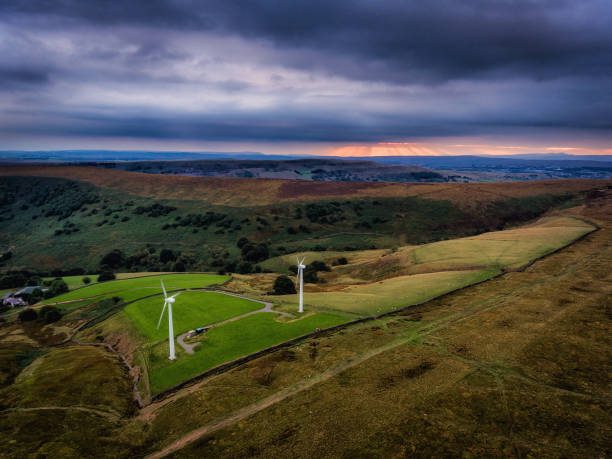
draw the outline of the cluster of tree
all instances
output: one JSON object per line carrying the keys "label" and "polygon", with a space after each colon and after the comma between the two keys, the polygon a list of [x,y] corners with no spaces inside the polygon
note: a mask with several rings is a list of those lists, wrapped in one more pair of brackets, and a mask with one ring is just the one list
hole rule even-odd
{"label": "cluster of tree", "polygon": [[[175,217],[175,223],[170,224],[166,224],[161,228],[165,230],[169,228],[176,228],[180,226],[185,227],[191,227],[207,229],[210,225],[216,224],[220,226],[228,227],[232,225],[232,220],[225,220],[228,215],[220,213],[209,211],[204,214],[189,214],[185,216],[179,216]],[[220,225],[222,221],[223,225]]]}
{"label": "cluster of tree", "polygon": [[158,203],[155,203],[149,206],[138,206],[134,209],[133,213],[139,215],[144,214],[150,217],[156,218],[156,217],[168,215],[172,211],[176,210],[176,207],[163,205]]}
{"label": "cluster of tree", "polygon": [[278,295],[295,294],[296,290],[294,282],[286,275],[282,275],[277,277],[274,283],[273,288],[273,294]]}
{"label": "cluster of tree", "polygon": [[64,234],[64,235],[68,235],[79,231],[79,228],[72,222],[65,222],[62,229],[56,229],[54,235],[56,236]]}
{"label": "cluster of tree", "polygon": [[[98,278],[98,282],[103,282],[113,280],[115,280],[116,276],[115,275],[112,271],[103,271],[99,274]],[[85,283],[85,279],[89,279],[88,278],[84,278],[83,280]]]}
{"label": "cluster of tree", "polygon": [[66,219],[85,205],[99,202],[101,198],[91,189],[85,185],[75,182],[53,179],[44,179],[37,182],[30,190],[29,203],[34,206],[39,207],[44,207],[41,215],[47,217],[57,216],[59,220]]}
{"label": "cluster of tree", "polygon": [[333,266],[346,265],[348,264],[348,261],[346,257],[341,257],[336,260],[335,259],[332,263]]}
{"label": "cluster of tree", "polygon": [[343,214],[343,209],[340,203],[336,201],[324,203],[311,203],[306,205],[305,210],[307,219],[313,223],[332,224],[338,222],[344,219]]}
{"label": "cluster of tree", "polygon": [[31,308],[27,308],[23,310],[19,313],[18,318],[21,322],[29,322],[37,320],[45,324],[48,324],[56,322],[61,319],[62,315],[60,310],[58,308],[51,306],[44,306],[39,312]]}
{"label": "cluster of tree", "polygon": [[243,236],[237,243],[238,248],[241,250],[241,255],[243,259],[249,262],[253,263],[257,263],[266,260],[269,256],[269,246],[265,243],[256,243],[249,241],[249,239]]}
{"label": "cluster of tree", "polygon": [[125,256],[121,250],[115,249],[103,256],[100,262],[101,269],[105,271],[113,271],[122,268],[130,270],[166,271],[183,272],[187,270],[198,270],[198,262],[192,255],[184,254],[168,249],[162,249],[157,255],[155,247],[148,247],[139,252],[129,256]]}
{"label": "cluster of tree", "polygon": [[292,227],[288,227],[287,229],[287,233],[290,234],[296,234],[300,232],[307,234],[311,234],[312,232],[310,228],[302,224],[301,224],[297,227],[299,228]]}
{"label": "cluster of tree", "polygon": [[27,274],[23,272],[8,272],[0,277],[0,289],[6,289],[17,288],[25,286],[28,279]]}

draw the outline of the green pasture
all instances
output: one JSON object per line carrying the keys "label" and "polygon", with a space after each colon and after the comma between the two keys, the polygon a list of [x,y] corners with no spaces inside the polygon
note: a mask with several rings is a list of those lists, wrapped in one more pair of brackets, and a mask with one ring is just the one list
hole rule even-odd
{"label": "green pasture", "polygon": [[[349,286],[340,291],[304,293],[305,310],[311,307],[323,308],[355,313],[364,316],[380,314],[424,301],[455,289],[488,279],[500,272],[494,269],[449,271],[397,277],[373,283],[355,285]],[[297,295],[287,295],[275,298],[284,303],[297,304],[298,300]]]}
{"label": "green pasture", "polygon": [[[253,311],[263,308],[263,304],[228,295],[211,292],[188,291],[180,294],[173,306],[173,324],[175,336],[198,327],[202,327]],[[157,296],[130,303],[120,314],[128,319],[142,335],[150,342],[154,342],[168,338],[168,317],[166,312],[158,330],[157,325],[163,306],[163,296]]]}
{"label": "green pasture", "polygon": [[160,280],[163,280],[165,286],[168,291],[172,290],[188,288],[199,288],[206,287],[213,284],[220,284],[228,280],[229,276],[225,276],[206,274],[167,274],[169,275],[151,276],[110,281],[99,283],[75,290],[52,298],[45,301],[45,303],[51,303],[111,295],[112,296],[120,296],[124,301],[128,301],[144,297],[150,295],[161,293],[161,287]]}
{"label": "green pasture", "polygon": [[152,395],[159,392],[218,365],[265,348],[314,331],[318,328],[325,328],[347,322],[345,317],[324,313],[310,315],[300,319],[287,322],[276,321],[277,314],[271,313],[259,313],[213,328],[207,332],[202,342],[194,348],[195,354],[189,356],[178,344],[175,346],[178,359],[172,362],[168,360],[168,341],[163,341],[148,350],[148,367]]}
{"label": "green pasture", "polygon": [[[89,284],[83,283],[82,279],[86,277],[90,277],[91,283],[96,283],[98,279],[98,274],[82,274],[84,275],[70,276],[63,276],[62,278],[66,283],[70,291],[77,288],[84,287]],[[148,276],[166,274],[168,273],[142,272],[137,272],[133,273],[116,273],[116,279],[127,279]],[[56,277],[47,277],[43,280],[54,280]]]}

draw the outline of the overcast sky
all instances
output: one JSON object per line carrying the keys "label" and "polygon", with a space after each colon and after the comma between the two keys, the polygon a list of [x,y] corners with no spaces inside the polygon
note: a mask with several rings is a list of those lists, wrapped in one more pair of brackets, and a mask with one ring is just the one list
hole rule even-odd
{"label": "overcast sky", "polygon": [[508,153],[556,152],[612,154],[612,2],[608,0],[380,0],[172,1],[0,0],[0,149],[58,149],[87,148],[234,151],[259,151],[267,153],[404,154]]}

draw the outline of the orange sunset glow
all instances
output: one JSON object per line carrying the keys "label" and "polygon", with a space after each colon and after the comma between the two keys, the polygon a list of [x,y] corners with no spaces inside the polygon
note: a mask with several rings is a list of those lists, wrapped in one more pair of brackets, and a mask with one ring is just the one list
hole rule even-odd
{"label": "orange sunset glow", "polygon": [[612,149],[606,148],[590,148],[579,146],[553,146],[531,145],[501,145],[478,143],[470,143],[388,142],[381,142],[376,144],[356,145],[345,145],[327,149],[324,154],[329,156],[350,157],[402,156],[434,156],[457,155],[505,155],[539,153],[569,153],[575,155],[610,155]]}

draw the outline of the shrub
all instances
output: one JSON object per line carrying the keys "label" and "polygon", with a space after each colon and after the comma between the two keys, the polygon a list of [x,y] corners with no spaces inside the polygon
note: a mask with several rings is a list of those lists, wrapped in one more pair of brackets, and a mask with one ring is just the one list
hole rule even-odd
{"label": "shrub", "polygon": [[29,308],[28,308],[21,311],[18,316],[18,319],[23,322],[27,322],[36,320],[38,317],[36,310]]}
{"label": "shrub", "polygon": [[248,243],[241,248],[243,258],[248,261],[253,263],[257,263],[266,260],[269,256],[269,249],[267,244],[262,243],[255,245]]}
{"label": "shrub", "polygon": [[87,284],[91,283],[91,279],[88,277],[83,277],[82,280],[83,283],[87,285]]}
{"label": "shrub", "polygon": [[40,300],[44,298],[44,295],[42,290],[37,288],[28,296],[28,303],[30,304],[34,304],[40,301]]}
{"label": "shrub", "polygon": [[242,261],[237,265],[236,270],[239,274],[247,274],[252,272],[253,271],[253,267],[251,263],[247,261]]}
{"label": "shrub", "polygon": [[116,278],[114,273],[110,271],[104,271],[100,273],[98,277],[98,281],[101,282],[113,280]]}
{"label": "shrub", "polygon": [[51,306],[46,306],[41,309],[39,317],[47,324],[55,322],[61,319],[62,315],[59,309],[55,307]]}
{"label": "shrub", "polygon": [[324,262],[316,260],[309,264],[308,268],[309,268],[316,271],[324,271],[329,272],[330,270],[329,266],[327,266]]}
{"label": "shrub", "polygon": [[171,261],[175,261],[176,260],[176,256],[171,249],[162,249],[159,256],[161,262],[164,263]]}
{"label": "shrub", "polygon": [[117,268],[121,266],[124,262],[124,258],[123,253],[119,250],[115,249],[105,255],[102,259],[100,263],[101,266],[107,266],[110,268]]}
{"label": "shrub", "polygon": [[52,297],[63,293],[68,292],[68,287],[66,283],[66,282],[61,279],[55,279],[51,284],[49,288],[49,291]]}
{"label": "shrub", "polygon": [[236,271],[237,262],[235,261],[230,261],[226,263],[225,264],[223,270],[228,274]]}
{"label": "shrub", "polygon": [[186,268],[184,263],[181,261],[179,261],[175,263],[173,269],[174,272],[185,272]]}
{"label": "shrub", "polygon": [[303,276],[304,283],[315,283],[319,282],[319,279],[316,270],[312,269],[311,269],[309,265],[304,271]]}
{"label": "shrub", "polygon": [[296,292],[295,286],[292,280],[288,276],[282,275],[275,280],[274,285],[274,293],[278,295],[295,294]]}
{"label": "shrub", "polygon": [[348,264],[348,262],[347,258],[343,257],[342,257],[340,258],[339,258],[333,262],[333,265],[336,266],[340,265],[344,265]]}

